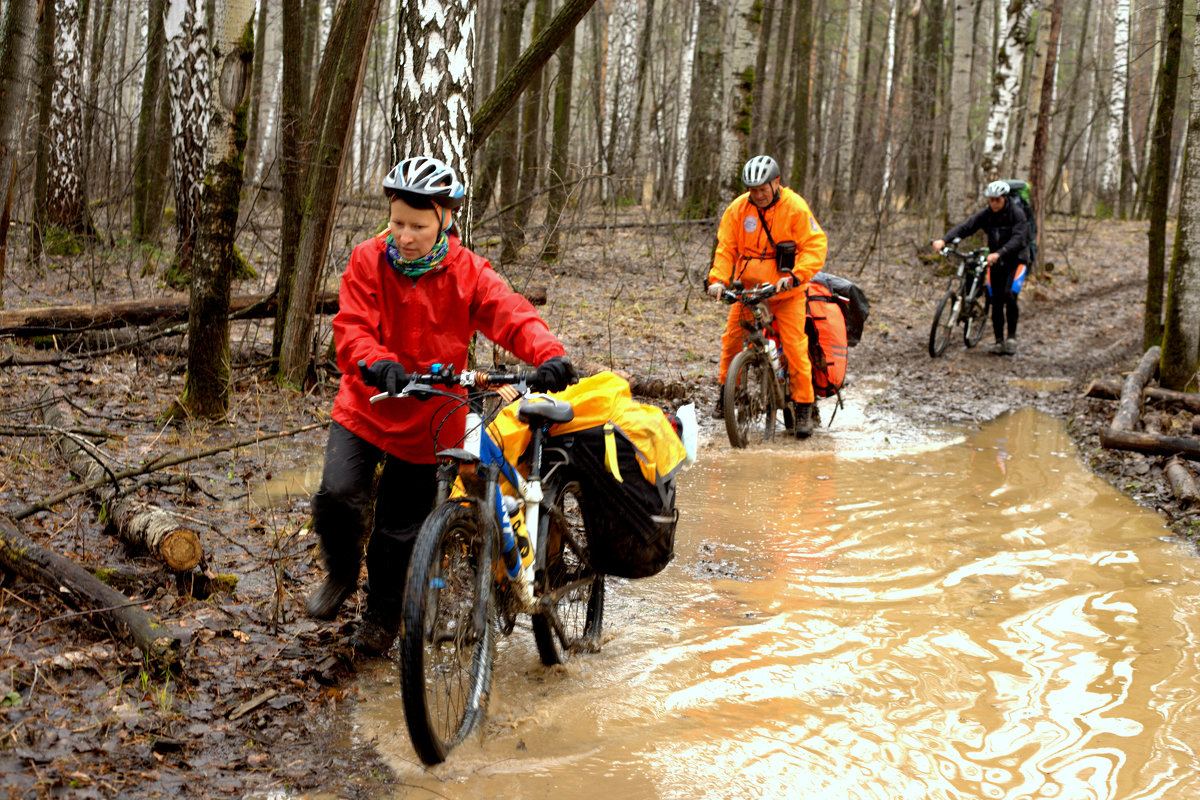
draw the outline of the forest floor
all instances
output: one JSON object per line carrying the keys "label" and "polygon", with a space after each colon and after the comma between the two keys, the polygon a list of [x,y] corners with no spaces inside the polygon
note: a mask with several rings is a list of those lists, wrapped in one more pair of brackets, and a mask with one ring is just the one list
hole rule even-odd
{"label": "forest floor", "polygon": [[[107,568],[125,576],[117,587],[185,640],[182,674],[168,680],[145,673],[137,650],[94,625],[46,588],[9,575],[0,585],[0,782],[9,797],[281,797],[298,794],[353,798],[385,795],[397,782],[370,747],[351,734],[349,709],[357,701],[356,662],[345,646],[362,598],[356,595],[334,623],[317,623],[303,616],[303,601],[323,576],[305,523],[326,432],[319,428],[190,460],[171,471],[187,481],[146,491],[145,498],[183,513],[203,530],[208,571],[237,577],[236,591],[198,600],[169,575],[107,533],[93,506],[79,494],[19,522],[26,537],[95,571]],[[933,310],[945,284],[944,263],[927,253],[927,242],[940,232],[903,217],[890,224],[871,251],[873,219],[827,220],[831,249],[827,270],[859,283],[873,304],[862,343],[851,351],[847,393],[863,378],[887,382],[867,408],[867,417],[892,426],[977,425],[1027,405],[1064,420],[1086,463],[1140,503],[1160,511],[1179,533],[1189,533],[1194,517],[1169,499],[1158,459],[1101,449],[1096,432],[1110,420],[1116,403],[1082,398],[1083,388],[1096,377],[1120,378],[1140,357],[1146,223],[1050,219],[1043,250],[1052,272],[1024,289],[1017,356],[989,355],[990,333],[971,351],[956,337],[943,357],[931,360],[925,349]],[[64,464],[38,432],[44,388],[61,389],[100,451],[123,468],[158,457],[206,450],[327,420],[337,384],[330,363],[319,364],[316,380],[304,394],[278,389],[262,369],[270,350],[270,323],[245,322],[234,325],[234,395],[228,424],[160,424],[157,417],[181,390],[185,361],[179,336],[105,356],[48,363],[68,352],[71,341],[0,340],[0,513],[11,514],[72,484]],[[545,266],[528,247],[523,260],[502,270],[517,287],[546,286],[549,301],[540,310],[576,362],[657,376],[682,388],[684,397],[659,402],[673,407],[694,399],[700,412],[705,448],[727,447],[723,432],[708,415],[715,397],[718,341],[726,310],[701,291],[713,237],[712,225],[667,226],[628,208],[607,227],[574,227],[564,235],[570,251],[557,265]],[[2,290],[7,309],[66,303],[104,303],[171,294],[160,282],[164,254],[118,244],[72,257],[49,257],[36,269],[25,264],[18,234]],[[269,237],[250,226],[242,249],[262,274],[235,287],[237,293],[261,292],[271,286]],[[343,221],[335,242],[332,288],[353,243],[373,232],[367,221]],[[287,493],[268,502],[261,489],[268,480]],[[486,240],[475,249],[495,259],[498,247]],[[328,342],[329,320],[323,317],[318,334]]]}

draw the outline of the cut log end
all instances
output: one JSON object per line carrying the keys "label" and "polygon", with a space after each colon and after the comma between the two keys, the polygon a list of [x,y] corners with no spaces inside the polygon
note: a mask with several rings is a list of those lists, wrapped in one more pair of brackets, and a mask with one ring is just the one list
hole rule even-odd
{"label": "cut log end", "polygon": [[157,554],[167,567],[176,572],[184,572],[192,569],[199,564],[203,556],[203,549],[198,536],[194,531],[184,528],[178,528],[163,535],[158,545]]}

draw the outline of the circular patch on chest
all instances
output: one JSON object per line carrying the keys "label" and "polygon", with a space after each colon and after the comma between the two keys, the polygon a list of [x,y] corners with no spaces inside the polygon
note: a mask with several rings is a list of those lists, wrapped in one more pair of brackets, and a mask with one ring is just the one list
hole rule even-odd
{"label": "circular patch on chest", "polygon": [[752,233],[756,231],[758,227],[758,221],[757,217],[751,216],[746,216],[743,221],[743,228],[746,233]]}

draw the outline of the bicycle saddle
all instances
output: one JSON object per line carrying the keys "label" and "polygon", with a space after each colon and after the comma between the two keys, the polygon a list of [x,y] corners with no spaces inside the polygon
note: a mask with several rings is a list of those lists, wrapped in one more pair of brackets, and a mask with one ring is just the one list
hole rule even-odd
{"label": "bicycle saddle", "polygon": [[518,417],[527,424],[536,418],[551,423],[563,423],[572,420],[574,416],[574,410],[570,403],[544,394],[536,394],[523,399],[518,406]]}

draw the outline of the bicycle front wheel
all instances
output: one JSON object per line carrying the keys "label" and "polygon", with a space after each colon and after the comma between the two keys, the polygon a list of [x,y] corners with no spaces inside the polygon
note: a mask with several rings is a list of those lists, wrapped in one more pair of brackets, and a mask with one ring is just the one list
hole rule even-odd
{"label": "bicycle front wheel", "polygon": [[554,503],[540,519],[539,542],[545,542],[544,568],[539,580],[540,595],[547,610],[532,617],[532,627],[541,661],[548,666],[566,663],[575,653],[599,651],[604,601],[604,576],[596,573],[590,565],[589,540],[582,513],[580,484],[571,479],[560,486],[547,487]]}
{"label": "bicycle front wheel", "polygon": [[965,319],[964,336],[964,344],[969,348],[976,346],[982,338],[987,323],[988,311],[987,304],[976,297],[965,309],[963,315]]}
{"label": "bicycle front wheel", "polygon": [[938,357],[944,352],[949,342],[955,320],[953,318],[954,307],[957,296],[954,291],[947,291],[937,306],[933,323],[931,327],[928,344],[928,351],[931,357]]}
{"label": "bicycle front wheel", "polygon": [[760,350],[748,349],[736,354],[729,367],[724,387],[724,414],[728,436],[732,446],[739,448],[773,439],[775,430],[777,408],[774,383],[776,379],[769,359]]}
{"label": "bicycle front wheel", "polygon": [[492,602],[493,575],[492,543],[487,526],[479,519],[474,507],[451,501],[438,506],[422,525],[411,557],[404,597],[400,648],[401,664],[401,686],[407,726],[416,752],[426,765],[443,762],[451,749],[467,737],[482,717],[490,687],[495,644]]}

